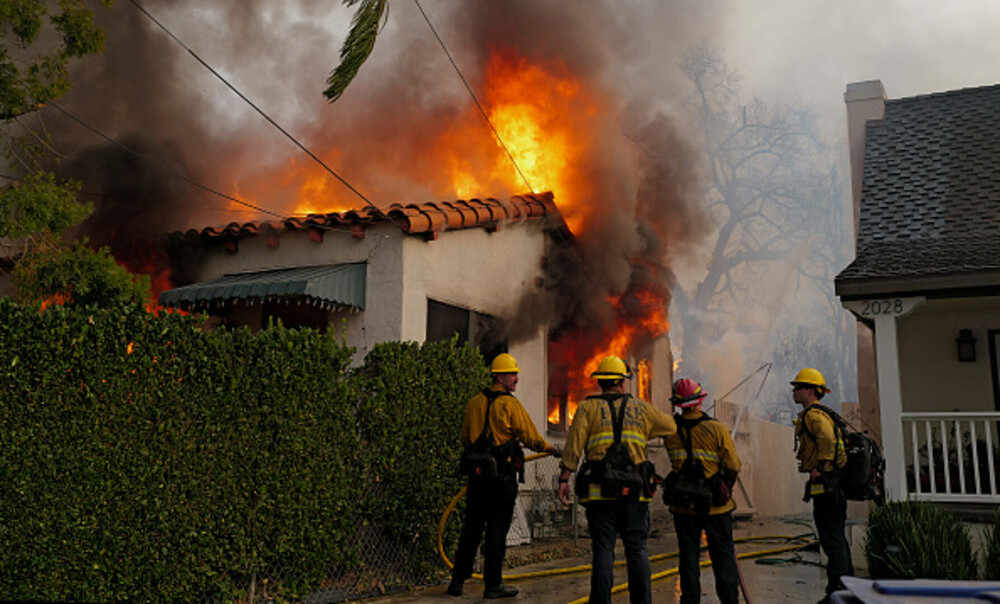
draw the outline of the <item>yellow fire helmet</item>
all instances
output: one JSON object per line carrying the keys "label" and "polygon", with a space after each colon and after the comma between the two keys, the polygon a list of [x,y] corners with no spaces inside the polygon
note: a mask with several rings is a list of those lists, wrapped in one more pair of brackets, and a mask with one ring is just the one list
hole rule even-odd
{"label": "yellow fire helmet", "polygon": [[510,373],[519,373],[520,371],[516,361],[512,355],[505,353],[501,353],[494,358],[491,365],[491,374]]}
{"label": "yellow fire helmet", "polygon": [[601,361],[596,371],[591,374],[591,377],[598,379],[631,379],[632,373],[624,361],[618,357],[610,354]]}
{"label": "yellow fire helmet", "polygon": [[823,390],[823,392],[828,393],[832,391],[826,386],[824,377],[818,370],[811,368],[805,368],[799,371],[792,383],[792,385],[803,384],[815,386]]}

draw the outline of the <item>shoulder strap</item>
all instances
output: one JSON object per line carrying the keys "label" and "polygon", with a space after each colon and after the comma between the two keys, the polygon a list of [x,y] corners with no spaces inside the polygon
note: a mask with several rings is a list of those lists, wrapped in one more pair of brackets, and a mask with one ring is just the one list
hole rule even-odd
{"label": "shoulder strap", "polygon": [[[607,402],[612,421],[613,434],[614,438],[613,444],[620,444],[622,435],[625,410],[631,396],[627,392],[622,394],[609,394],[593,395],[586,397],[589,399],[602,399]],[[622,399],[618,414],[616,416],[614,405],[614,400]]]}
{"label": "shoulder strap", "polygon": [[850,427],[844,419],[835,411],[824,405],[816,403],[810,406],[802,416],[802,432],[806,434],[811,440],[816,441],[816,436],[808,429],[808,425],[805,419],[809,411],[815,409],[820,411],[830,418],[834,425],[835,432],[839,429],[842,435],[846,431],[845,429]]}
{"label": "shoulder strap", "polygon": [[492,390],[488,388],[484,388],[483,393],[487,400],[487,407],[484,416],[484,426],[482,431],[474,443],[474,445],[483,444],[492,444],[492,434],[490,428],[490,412],[493,401],[500,396],[508,393],[505,392]]}
{"label": "shoulder strap", "polygon": [[[695,427],[702,422],[711,420],[713,419],[704,414],[695,419],[687,419],[679,416],[677,417],[678,431],[678,435],[681,439],[687,453],[689,459],[693,459],[693,447],[691,437],[691,433]],[[684,430],[686,428],[686,436]]]}

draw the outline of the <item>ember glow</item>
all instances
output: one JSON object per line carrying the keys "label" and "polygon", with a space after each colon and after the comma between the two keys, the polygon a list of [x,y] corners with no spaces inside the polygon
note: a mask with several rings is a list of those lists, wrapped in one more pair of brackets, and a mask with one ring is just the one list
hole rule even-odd
{"label": "ember glow", "polygon": [[72,300],[72,296],[71,292],[58,292],[42,301],[40,305],[40,312],[54,306],[61,306],[66,304]]}

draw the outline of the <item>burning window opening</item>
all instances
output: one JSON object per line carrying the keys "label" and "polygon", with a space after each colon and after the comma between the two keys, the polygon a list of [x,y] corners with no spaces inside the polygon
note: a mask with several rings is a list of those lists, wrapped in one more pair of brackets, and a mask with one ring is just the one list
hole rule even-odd
{"label": "burning window opening", "polygon": [[636,372],[637,398],[647,401],[652,401],[652,369],[650,360],[644,358],[637,363],[636,368]]}
{"label": "burning window opening", "polygon": [[[611,354],[621,357],[631,366],[635,366],[633,379],[627,382],[626,390],[642,400],[651,401],[653,378],[650,346],[642,346],[642,355],[632,355],[627,348],[622,348],[620,339],[615,339],[608,348],[589,342],[584,334],[550,334],[548,346],[548,383],[546,416],[548,433],[561,434],[567,432],[580,401],[598,391],[598,386],[590,376],[604,357]],[[638,362],[632,363],[638,357]]]}

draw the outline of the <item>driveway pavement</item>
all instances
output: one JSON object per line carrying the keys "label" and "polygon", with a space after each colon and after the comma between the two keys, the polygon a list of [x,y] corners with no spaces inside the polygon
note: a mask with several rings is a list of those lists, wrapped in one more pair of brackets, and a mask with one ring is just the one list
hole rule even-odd
{"label": "driveway pavement", "polygon": [[[740,566],[751,600],[754,604],[813,604],[823,596],[825,573],[817,546],[811,551],[772,553],[756,559],[740,559]],[[589,591],[589,570],[576,573],[505,580],[521,589],[518,597],[500,601],[564,604],[586,597]],[[445,594],[446,584],[365,601],[369,604],[460,603],[482,602],[482,583],[476,579],[466,582],[464,595],[458,599]],[[734,529],[734,537],[795,536],[812,533],[813,529],[808,516],[738,521]],[[589,564],[589,554],[583,557],[560,559],[505,571],[504,577]],[[678,577],[674,574],[653,582],[653,601],[659,603],[678,603],[680,598]],[[654,531],[649,542],[650,556],[676,551],[676,540],[672,530]],[[786,547],[790,542],[783,539],[737,543],[737,554]],[[708,567],[702,570],[702,604],[719,604],[714,592],[712,569]],[[850,527],[854,544],[853,559],[862,572],[864,566],[856,536],[861,534],[860,527]],[[676,557],[652,562],[653,575],[676,567]],[[626,582],[625,568],[616,566],[616,584]],[[613,595],[614,602],[628,603],[627,591]],[[619,544],[617,560],[624,560]]]}

